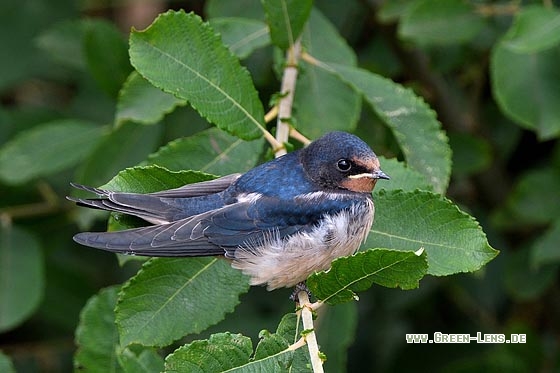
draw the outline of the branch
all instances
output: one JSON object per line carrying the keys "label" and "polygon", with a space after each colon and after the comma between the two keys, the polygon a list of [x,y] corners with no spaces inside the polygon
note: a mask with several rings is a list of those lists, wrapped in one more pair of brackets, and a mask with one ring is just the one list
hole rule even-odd
{"label": "branch", "polygon": [[[292,109],[298,72],[298,63],[301,53],[301,40],[299,39],[287,50],[286,63],[283,74],[280,92],[282,96],[278,105],[278,111],[276,135],[276,139],[278,143],[283,144],[287,142],[290,135],[290,126],[289,121],[292,116]],[[286,154],[286,149],[283,147],[275,151],[275,157],[279,157]]]}
{"label": "branch", "polygon": [[303,324],[305,334],[304,337],[308,347],[312,367],[314,373],[324,373],[323,366],[322,367],[323,362],[321,358],[313,324],[313,313],[312,315],[313,308],[310,303],[308,295],[306,291],[300,291],[298,294],[298,300],[300,307],[300,312]]}
{"label": "branch", "polygon": [[28,218],[55,213],[64,210],[65,206],[61,204],[59,198],[47,182],[39,182],[37,186],[39,192],[43,200],[40,202],[32,203],[21,205],[4,207],[0,209],[0,217],[3,222],[9,221],[10,222],[15,219],[24,218]]}

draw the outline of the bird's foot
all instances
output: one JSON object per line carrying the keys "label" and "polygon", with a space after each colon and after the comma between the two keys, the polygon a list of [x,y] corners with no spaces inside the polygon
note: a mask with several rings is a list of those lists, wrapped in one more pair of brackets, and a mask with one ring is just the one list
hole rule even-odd
{"label": "bird's foot", "polygon": [[310,299],[312,295],[311,292],[307,286],[305,281],[303,281],[295,285],[294,290],[290,296],[290,300],[297,302],[299,301],[298,296],[298,294],[302,291],[306,292]]}

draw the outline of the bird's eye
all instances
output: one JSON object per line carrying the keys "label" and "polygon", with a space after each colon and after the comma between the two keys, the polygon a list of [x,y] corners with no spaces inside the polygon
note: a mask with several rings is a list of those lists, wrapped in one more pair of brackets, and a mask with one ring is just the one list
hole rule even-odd
{"label": "bird's eye", "polygon": [[337,162],[336,166],[339,171],[345,172],[349,171],[351,167],[351,163],[349,160],[345,159],[341,159]]}

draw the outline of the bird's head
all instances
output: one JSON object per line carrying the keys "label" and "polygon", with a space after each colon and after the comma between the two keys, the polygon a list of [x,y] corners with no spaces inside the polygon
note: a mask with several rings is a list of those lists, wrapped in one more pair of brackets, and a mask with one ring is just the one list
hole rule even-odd
{"label": "bird's head", "polygon": [[363,193],[371,193],[378,179],[390,179],[381,169],[378,158],[366,143],[354,135],[343,132],[331,132],[314,141],[307,147],[301,151],[301,162],[308,177],[322,188],[329,190],[346,190]]}

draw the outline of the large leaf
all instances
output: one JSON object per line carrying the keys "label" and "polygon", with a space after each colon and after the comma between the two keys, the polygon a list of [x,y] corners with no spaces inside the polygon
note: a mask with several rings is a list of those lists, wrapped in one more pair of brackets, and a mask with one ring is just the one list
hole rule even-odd
{"label": "large leaf", "polygon": [[530,6],[517,13],[515,21],[508,33],[507,40],[503,42],[509,50],[519,53],[532,53],[541,51],[560,45],[560,13],[556,8],[539,6]]}
{"label": "large leaf", "polygon": [[375,283],[387,287],[399,287],[406,290],[418,287],[419,281],[426,273],[427,267],[426,256],[421,249],[417,252],[380,249],[374,249],[360,252],[352,256],[335,260],[329,270],[313,274],[307,280],[307,284],[314,295],[320,300],[329,304],[336,304],[350,301],[356,298],[355,293],[369,289]]}
{"label": "large leaf", "polygon": [[[520,16],[508,34],[493,49],[491,59],[491,76],[494,96],[502,111],[513,120],[524,127],[536,131],[540,139],[550,139],[560,135],[560,88],[560,70],[557,63],[560,59],[560,46],[555,47],[530,53],[519,53],[518,41],[520,37],[517,26],[526,17]],[[511,41],[515,42],[512,49]]]}
{"label": "large leaf", "polygon": [[261,0],[240,0],[234,1],[214,0],[205,1],[205,13],[209,18],[226,17],[239,17],[264,21],[265,17],[262,5]]}
{"label": "large leaf", "polygon": [[560,218],[557,218],[555,222],[552,225],[533,245],[531,253],[531,263],[536,267],[551,263],[560,263],[560,251],[557,244],[560,242]]}
{"label": "large leaf", "polygon": [[560,170],[556,167],[548,167],[540,169],[530,169],[519,177],[505,202],[499,210],[495,212],[493,218],[496,224],[502,227],[519,228],[523,229],[532,225],[542,225],[551,223],[560,216],[560,204],[557,203],[558,199],[558,191],[560,188]]}
{"label": "large leaf", "polygon": [[523,247],[522,249],[508,254],[506,257],[506,264],[502,280],[509,295],[516,300],[523,301],[528,301],[536,299],[544,294],[556,280],[559,266],[555,265],[542,266],[536,267],[531,264],[531,251],[529,247]]}
{"label": "large leaf", "polygon": [[177,106],[186,104],[185,100],[182,100],[153,86],[136,72],[132,72],[127,79],[119,93],[116,116],[116,123],[121,124],[126,121],[132,121],[144,124],[152,124],[156,123],[162,119],[164,115],[170,112]]}
{"label": "large leaf", "polygon": [[118,127],[114,127],[111,132],[102,138],[90,155],[78,170],[77,181],[83,184],[97,186],[105,183],[121,170],[127,167],[132,167],[145,159],[156,147],[159,142],[163,127],[161,126],[146,126],[130,122],[127,122]]}
{"label": "large leaf", "polygon": [[149,348],[144,348],[137,346],[132,346],[124,349],[118,356],[119,362],[125,373],[146,373],[159,372],[163,371],[164,365],[163,359],[155,349]]}
{"label": "large leaf", "polygon": [[56,22],[71,17],[77,17],[79,13],[79,4],[68,1],[45,2],[41,1],[20,2],[16,1],[0,1],[0,23],[3,29],[11,32],[0,32],[0,55],[4,57],[0,59],[0,90],[5,94],[8,90],[16,88],[15,84],[28,81],[39,74],[45,76],[51,74],[52,65],[48,63],[48,59],[46,55],[36,48],[36,38],[40,32]]}
{"label": "large leaf", "polygon": [[165,367],[165,372],[192,372],[200,373],[221,372],[232,369],[247,362],[253,351],[251,339],[239,334],[222,333],[213,335],[207,340],[203,340],[195,341],[178,349],[166,358]]}
{"label": "large leaf", "polygon": [[143,31],[133,31],[130,38],[130,56],[132,63],[139,72],[155,86],[180,98],[186,100],[204,117],[224,130],[244,139],[253,139],[260,136],[264,126],[264,111],[248,72],[222,43],[220,38],[208,24],[203,22],[196,14],[170,11],[159,16],[150,27]]}
{"label": "large leaf", "polygon": [[433,186],[427,182],[426,178],[420,173],[410,168],[406,164],[395,159],[386,159],[379,155],[379,160],[381,165],[381,169],[392,179],[388,180],[380,180],[375,187],[375,191],[384,190],[398,190],[398,189],[410,191],[417,189],[432,190]]}
{"label": "large leaf", "polygon": [[378,247],[401,250],[415,251],[423,248],[427,252],[428,262],[428,274],[439,276],[449,275],[461,272],[471,272],[479,269],[499,253],[488,244],[486,236],[474,218],[461,211],[448,200],[441,196],[425,191],[406,192],[402,191],[386,191],[380,190],[374,197],[376,210],[374,223],[364,247]]}
{"label": "large leaf", "polygon": [[34,128],[20,133],[0,149],[0,179],[7,183],[14,184],[20,184],[35,178],[52,174],[77,164],[89,153],[98,142],[105,128],[91,123],[73,119],[75,120],[60,120],[39,125]]}
{"label": "large leaf", "polygon": [[92,75],[100,87],[108,94],[112,97],[116,97],[122,85],[132,70],[129,60],[126,42],[121,33],[114,24],[104,21],[97,20],[88,22],[84,38],[84,47],[87,64]]}
{"label": "large leaf", "polygon": [[270,30],[270,35],[273,43],[282,49],[287,49],[294,44],[296,40],[299,36],[309,16],[313,2],[312,0],[262,0],[263,7],[265,12],[266,19]]}
{"label": "large leaf", "polygon": [[1,371],[5,373],[14,373],[16,372],[12,362],[8,356],[6,355],[0,350],[0,371]]}
{"label": "large leaf", "polygon": [[119,344],[119,338],[115,322],[115,317],[114,310],[117,299],[118,287],[115,286],[104,289],[89,299],[87,303],[81,311],[79,324],[76,330],[76,341],[78,348],[75,356],[74,365],[77,370],[83,370],[89,372],[123,372],[117,360],[117,348]]}
{"label": "large leaf", "polygon": [[20,324],[33,313],[38,306],[43,296],[44,280],[43,255],[38,242],[31,234],[15,226],[2,226],[0,228],[0,332],[9,330]]}
{"label": "large leaf", "polygon": [[83,20],[70,20],[58,23],[43,32],[37,39],[37,43],[38,47],[59,65],[83,71],[86,69],[87,63],[85,56],[83,45],[83,40],[88,26],[93,21]]}
{"label": "large leaf", "polygon": [[262,139],[250,141],[244,141],[215,128],[211,128],[192,136],[175,140],[169,143],[150,156],[148,160],[149,164],[156,164],[174,170],[194,169],[218,175],[224,175],[247,171],[255,166],[264,148],[264,143]]}
{"label": "large leaf", "polygon": [[245,18],[236,18],[232,17],[228,18],[214,18],[209,20],[211,27],[221,34],[222,41],[234,55],[241,59],[246,58],[256,49],[270,44],[270,36],[267,25],[262,22]]}
{"label": "large leaf", "polygon": [[447,187],[451,172],[451,150],[449,146],[447,137],[436,117],[435,112],[419,97],[409,90],[387,79],[362,69],[334,64],[321,64],[321,66],[332,73],[336,74],[362,94],[378,115],[391,129],[406,159],[408,166],[424,175],[437,192],[444,193]]}
{"label": "large leaf", "polygon": [[214,176],[202,172],[189,170],[173,172],[157,165],[139,166],[126,169],[122,171],[101,188],[114,191],[141,193],[150,193],[179,187],[188,184],[210,180],[214,179]]}
{"label": "large leaf", "polygon": [[321,351],[326,354],[327,359],[324,363],[325,372],[342,372],[346,370],[348,357],[348,349],[353,344],[356,339],[358,330],[358,303],[354,302],[348,302],[333,307],[323,306],[318,311],[318,319],[320,319],[316,326],[316,334]]}
{"label": "large leaf", "polygon": [[197,333],[218,322],[239,303],[239,295],[247,291],[249,287],[248,279],[239,271],[232,268],[226,260],[219,258],[154,258],[145,263],[142,268],[122,289],[116,311],[116,321],[121,335],[121,344],[125,346],[135,343],[150,346],[164,346],[188,334]]}
{"label": "large leaf", "polygon": [[[288,313],[283,316],[277,327],[276,334],[280,336],[285,340],[292,344],[297,342],[301,337],[303,329],[303,324],[300,316],[294,313]],[[303,348],[300,348],[293,351],[293,358],[291,366],[291,372],[311,372],[311,364],[308,349],[307,347]]]}
{"label": "large leaf", "polygon": [[166,359],[166,372],[175,372],[179,371],[190,372],[242,372],[246,373],[255,372],[287,372],[294,352],[286,350],[288,343],[279,335],[264,331],[260,334],[261,339],[251,359],[252,347],[251,339],[239,334],[235,335],[228,333],[212,334],[208,340],[195,341],[178,349]]}
{"label": "large leaf", "polygon": [[[295,92],[294,105],[295,126],[303,133],[311,138],[316,138],[327,132],[335,130],[351,131],[355,128],[361,111],[361,100],[358,93],[339,79],[320,68],[310,64],[302,63],[302,67],[299,75]],[[318,10],[313,9],[308,23],[302,35],[302,43],[306,51],[322,61],[354,66],[356,62],[356,57],[354,52],[340,35],[334,26]]]}
{"label": "large leaf", "polygon": [[412,40],[420,44],[435,44],[444,45],[455,44],[472,40],[481,31],[484,26],[484,20],[481,15],[477,14],[473,6],[461,0],[421,0],[414,3],[403,16],[399,25],[399,33],[401,37]]}

